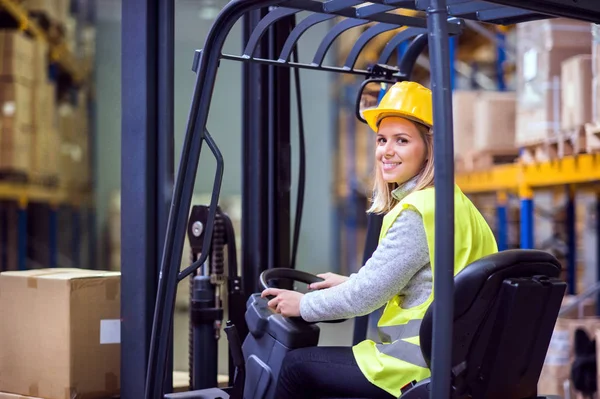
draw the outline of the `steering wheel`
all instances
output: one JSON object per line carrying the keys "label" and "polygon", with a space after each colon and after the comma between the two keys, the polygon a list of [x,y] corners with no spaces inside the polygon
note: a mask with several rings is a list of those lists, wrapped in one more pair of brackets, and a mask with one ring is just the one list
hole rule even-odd
{"label": "steering wheel", "polygon": [[[268,285],[268,281],[274,279],[285,279],[310,284],[324,281],[324,279],[312,274],[298,270],[289,268],[272,268],[274,269],[269,269],[262,272],[259,277],[259,282],[263,289],[274,288]],[[324,323],[340,323],[345,321],[348,319],[335,319],[337,320],[320,321]],[[271,299],[274,297],[269,295],[267,298]],[[301,319],[299,316],[297,319]]]}

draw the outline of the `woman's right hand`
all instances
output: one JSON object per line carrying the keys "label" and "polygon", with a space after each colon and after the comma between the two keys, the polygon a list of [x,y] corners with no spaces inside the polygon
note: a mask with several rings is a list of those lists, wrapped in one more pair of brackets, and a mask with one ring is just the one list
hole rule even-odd
{"label": "woman's right hand", "polygon": [[318,274],[316,275],[319,277],[325,280],[324,281],[313,283],[309,285],[309,289],[314,290],[323,289],[333,287],[343,283],[348,280],[348,277],[333,273],[327,272],[328,273]]}

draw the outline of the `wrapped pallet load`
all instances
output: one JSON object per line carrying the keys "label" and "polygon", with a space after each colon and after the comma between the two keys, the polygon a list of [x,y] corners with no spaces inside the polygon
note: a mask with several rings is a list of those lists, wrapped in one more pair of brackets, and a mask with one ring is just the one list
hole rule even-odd
{"label": "wrapped pallet load", "polygon": [[555,139],[561,128],[561,65],[568,58],[582,54],[591,54],[591,24],[572,20],[558,18],[553,19],[529,22],[517,25],[517,101],[516,144],[520,147]]}
{"label": "wrapped pallet load", "polygon": [[592,24],[592,38],[591,61],[591,73],[592,77],[591,84],[591,110],[590,119],[586,123],[585,127],[586,139],[586,153],[597,152],[600,150],[600,77],[600,26],[596,24]]}
{"label": "wrapped pallet load", "polygon": [[34,79],[34,41],[18,30],[0,30],[0,175],[5,178],[12,178],[27,179],[30,167],[30,153],[33,117],[32,112],[32,87]]}

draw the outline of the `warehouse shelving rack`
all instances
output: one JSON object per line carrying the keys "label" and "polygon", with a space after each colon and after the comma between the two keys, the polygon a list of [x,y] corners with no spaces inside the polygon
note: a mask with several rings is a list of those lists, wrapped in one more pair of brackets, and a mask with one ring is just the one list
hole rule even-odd
{"label": "warehouse shelving rack", "polygon": [[[87,189],[80,189],[57,186],[48,186],[19,182],[0,181],[0,201],[17,203],[17,269],[22,270],[27,269],[27,258],[28,236],[27,230],[28,218],[28,205],[33,204],[45,204],[48,209],[48,253],[49,267],[55,267],[59,266],[58,251],[58,237],[59,233],[58,218],[58,212],[62,207],[70,211],[72,216],[71,222],[72,228],[70,236],[71,258],[74,265],[80,265],[81,231],[82,214],[86,213],[88,217],[90,262],[89,267],[95,268],[95,202],[93,192]],[[79,62],[64,41],[52,38],[17,0],[0,0],[0,12],[11,17],[14,26],[34,39],[48,43],[49,49],[49,63],[56,66],[64,75],[69,77],[69,85],[75,88],[82,84],[89,78],[90,72],[84,64]],[[8,230],[7,221],[8,217],[3,215],[1,229],[4,240],[7,234],[15,234]],[[0,270],[5,270],[7,266],[4,255],[0,263]]]}
{"label": "warehouse shelving rack", "polygon": [[30,17],[28,12],[15,0],[0,0],[0,9],[10,14],[18,24],[20,30],[28,33],[37,40],[41,40],[47,42],[50,47],[50,59],[57,63],[66,73],[70,75],[74,83],[78,84],[83,82],[88,77],[89,71],[81,64],[77,60],[73,54],[69,50],[63,41],[55,42],[51,40],[46,32]]}
{"label": "warehouse shelving rack", "polygon": [[[568,290],[570,294],[576,294],[576,234],[574,226],[575,220],[575,194],[577,190],[595,191],[600,200],[600,154],[578,154],[554,160],[529,164],[520,163],[499,165],[487,170],[467,173],[457,173],[456,182],[465,193],[473,195],[484,193],[497,193],[497,203],[498,215],[497,219],[499,242],[506,242],[507,227],[506,212],[506,199],[509,194],[516,195],[520,198],[520,226],[521,248],[534,248],[534,215],[533,197],[536,190],[545,190],[566,187],[568,228],[570,233],[568,239]],[[598,257],[597,271],[600,277],[600,257]],[[600,201],[598,203],[596,212],[600,211]],[[600,222],[596,229],[600,234]],[[600,237],[597,246],[600,250]]]}

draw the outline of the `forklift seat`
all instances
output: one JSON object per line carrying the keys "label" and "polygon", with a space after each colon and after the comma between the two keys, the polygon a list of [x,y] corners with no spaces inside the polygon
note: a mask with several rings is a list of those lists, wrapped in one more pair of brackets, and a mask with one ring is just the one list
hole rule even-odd
{"label": "forklift seat", "polygon": [[[490,255],[470,264],[455,276],[453,343],[452,348],[452,384],[453,398],[521,399],[538,398],[537,385],[567,285],[558,278],[562,267],[557,259],[549,253],[537,250],[516,249],[503,251]],[[422,353],[428,366],[431,367],[434,303],[429,308],[425,315],[420,328],[420,341]],[[429,398],[430,379],[406,388],[403,399]]]}

